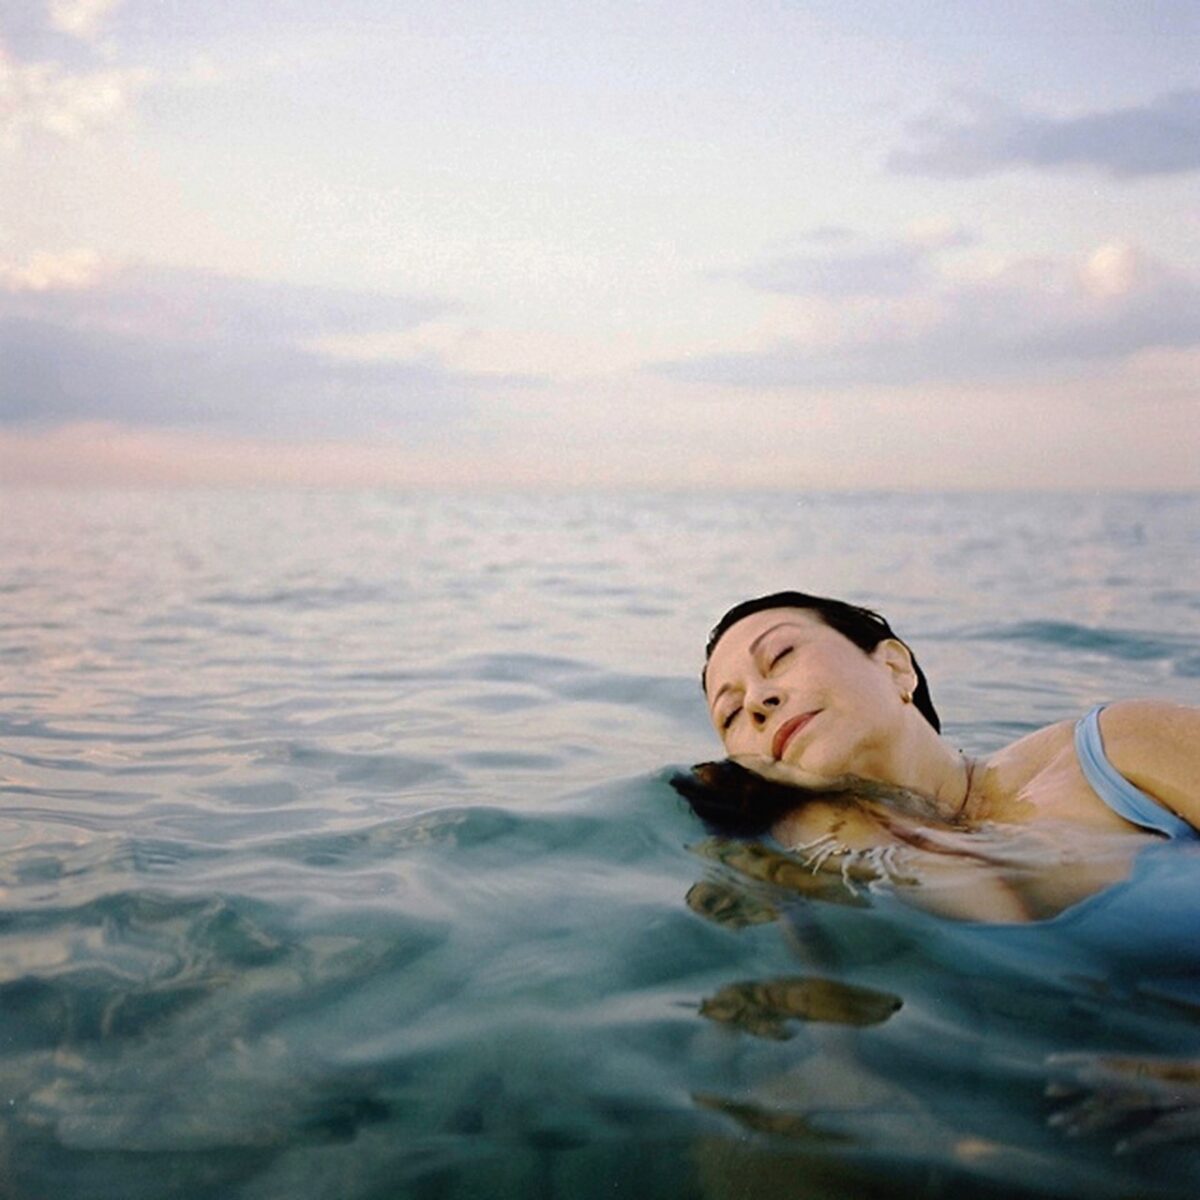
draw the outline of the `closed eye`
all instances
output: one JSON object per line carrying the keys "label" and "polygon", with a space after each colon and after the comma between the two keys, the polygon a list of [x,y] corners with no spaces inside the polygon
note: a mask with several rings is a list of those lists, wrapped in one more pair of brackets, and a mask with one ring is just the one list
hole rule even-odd
{"label": "closed eye", "polygon": [[740,706],[731,711],[722,722],[721,728],[728,731],[734,719],[742,710]]}
{"label": "closed eye", "polygon": [[793,647],[789,646],[780,651],[769,663],[769,669],[774,669],[780,661],[793,651]]}

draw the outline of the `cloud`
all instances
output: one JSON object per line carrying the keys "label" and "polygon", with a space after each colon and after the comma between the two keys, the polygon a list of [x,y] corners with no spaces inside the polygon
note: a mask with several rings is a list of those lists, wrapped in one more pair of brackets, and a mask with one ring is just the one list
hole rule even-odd
{"label": "cloud", "polygon": [[822,227],[808,231],[798,239],[804,249],[785,251],[738,270],[715,272],[713,277],[740,281],[759,291],[777,294],[832,299],[899,296],[916,292],[928,283],[939,253],[974,244],[975,235],[941,219],[915,223],[903,239],[873,242],[862,239],[854,231],[840,227]]}
{"label": "cloud", "polygon": [[308,344],[321,336],[403,328],[446,312],[448,304],[423,298],[259,282],[197,271],[130,268],[99,275],[92,287],[29,287],[0,294],[0,423],[50,425],[81,420],[299,437],[415,432],[461,418],[484,389],[511,385],[512,380],[479,377],[447,370],[435,359],[363,362],[326,354]]}
{"label": "cloud", "polygon": [[928,253],[919,246],[898,244],[846,252],[801,253],[781,255],[752,265],[740,271],[722,273],[720,277],[738,279],[757,290],[780,294],[826,297],[848,297],[868,295],[898,295],[914,291],[923,280]]}
{"label": "cloud", "polygon": [[1081,371],[1091,364],[1117,362],[1146,350],[1200,347],[1200,283],[1143,257],[1129,245],[1113,244],[1098,248],[1081,263],[1030,260],[1015,262],[985,275],[961,278],[931,271],[920,289],[908,294],[889,293],[886,284],[873,294],[845,299],[825,294],[795,314],[794,334],[762,349],[716,354],[658,364],[653,371],[680,379],[742,387],[818,388],[1026,379]]}
{"label": "cloud", "polygon": [[[323,334],[365,333],[414,325],[446,311],[450,307],[444,300],[361,290],[297,285],[236,277],[203,270],[142,266],[104,269],[94,266],[95,287],[79,290],[30,290],[0,302],[0,313],[120,334],[135,333],[155,340],[206,343],[216,340],[292,345]],[[86,259],[88,251],[70,252],[77,259]]]}
{"label": "cloud", "polygon": [[128,424],[205,428],[295,436],[328,436],[352,432],[403,430],[461,414],[465,406],[448,379],[431,364],[362,364],[333,360],[295,349],[227,343],[204,347],[191,344],[152,344],[141,338],[67,329],[46,323],[12,319],[0,321],[0,358],[6,367],[0,387],[0,422],[50,424],[74,420],[113,420]]}
{"label": "cloud", "polygon": [[959,249],[975,245],[980,241],[975,232],[945,218],[935,217],[914,222],[908,228],[907,235],[910,242],[930,252],[952,249]]}
{"label": "cloud", "polygon": [[31,134],[43,134],[66,140],[76,140],[121,121],[131,109],[134,98],[152,79],[152,72],[139,68],[119,68],[72,73],[54,62],[19,63],[6,54],[0,45],[0,146],[12,149]]}
{"label": "cloud", "polygon": [[122,4],[124,0],[50,0],[48,11],[51,25],[59,31],[84,40],[92,41],[98,37],[108,16]]}
{"label": "cloud", "polygon": [[819,244],[835,244],[854,240],[856,236],[855,231],[845,226],[833,225],[824,225],[809,229],[802,237],[802,241]]}
{"label": "cloud", "polygon": [[0,260],[0,289],[11,292],[66,290],[93,286],[97,281],[101,262],[95,252],[87,249],[75,249],[58,254],[42,253],[33,254],[25,263],[6,263]]}
{"label": "cloud", "polygon": [[960,97],[961,112],[951,115],[929,115],[909,124],[915,145],[891,153],[887,165],[896,172],[946,178],[971,178],[1014,167],[1047,168],[1081,166],[1096,169],[1118,178],[1174,174],[1200,169],[1200,88],[1167,93],[1146,104],[1064,118],[1025,112],[982,97]]}
{"label": "cloud", "polygon": [[1084,263],[1081,273],[1081,280],[1085,288],[1095,296],[1103,298],[1121,296],[1132,290],[1137,283],[1142,266],[1138,255],[1132,246],[1124,243],[1110,243],[1097,248]]}

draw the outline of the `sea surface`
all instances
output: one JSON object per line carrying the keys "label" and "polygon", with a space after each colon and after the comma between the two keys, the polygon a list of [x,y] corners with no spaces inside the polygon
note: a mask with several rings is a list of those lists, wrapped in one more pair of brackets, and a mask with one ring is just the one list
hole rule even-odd
{"label": "sea surface", "polygon": [[1200,497],[1190,495],[622,494],[477,495],[0,490],[0,1196],[17,1200],[170,1197],[242,1200],[466,1200],[470,1198],[1195,1197],[1200,1183],[1200,861],[1186,846],[1152,847],[1127,881],[1047,922],[1016,926],[959,922],[920,911],[889,892],[817,877],[771,844],[721,840],[704,829],[668,785],[673,772],[718,754],[697,683],[705,632],[725,608],[746,596],[793,587],[877,606],[920,656],[951,741],[976,755],[1105,700],[1144,695],[1200,703]]}

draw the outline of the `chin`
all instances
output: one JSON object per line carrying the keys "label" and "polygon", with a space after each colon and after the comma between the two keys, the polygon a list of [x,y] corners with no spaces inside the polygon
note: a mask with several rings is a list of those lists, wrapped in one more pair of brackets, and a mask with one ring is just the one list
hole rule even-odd
{"label": "chin", "polygon": [[799,755],[794,758],[785,755],[781,763],[799,785],[816,790],[822,790],[833,786],[845,777],[846,772],[821,762],[815,762],[807,756]]}
{"label": "chin", "polygon": [[833,783],[854,774],[853,765],[849,758],[832,747],[825,747],[817,744],[805,747],[793,746],[786,747],[783,761],[796,770],[805,774],[822,783]]}

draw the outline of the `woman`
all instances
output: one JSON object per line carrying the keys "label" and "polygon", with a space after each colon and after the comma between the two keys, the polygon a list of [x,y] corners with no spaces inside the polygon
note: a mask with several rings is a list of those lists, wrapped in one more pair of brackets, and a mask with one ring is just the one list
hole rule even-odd
{"label": "woman", "polygon": [[1200,822],[1200,710],[1156,701],[1124,701],[1031,734],[985,759],[974,760],[944,742],[924,675],[911,652],[880,615],[863,608],[803,593],[783,592],[744,602],[727,612],[710,635],[702,680],[712,720],[731,760],[783,788],[752,787],[725,772],[705,767],[679,788],[710,822],[748,831],[759,814],[779,842],[806,855],[815,867],[860,868],[866,856],[897,880],[910,879],[920,904],[960,916],[997,920],[1026,920],[1051,914],[1125,875],[1138,849],[1155,838],[1195,839]]}

